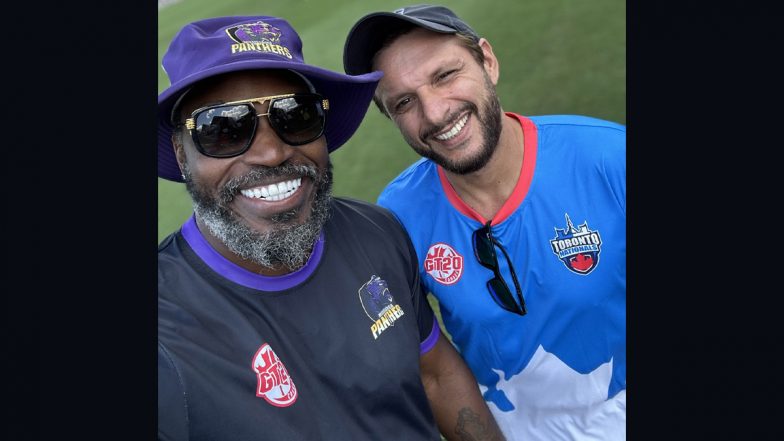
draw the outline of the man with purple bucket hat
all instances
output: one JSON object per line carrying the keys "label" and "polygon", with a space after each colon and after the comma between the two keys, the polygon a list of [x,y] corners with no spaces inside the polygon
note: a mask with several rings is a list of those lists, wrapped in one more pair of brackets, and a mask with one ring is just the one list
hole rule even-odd
{"label": "man with purple bucket hat", "polygon": [[331,195],[332,171],[329,154],[350,139],[366,113],[381,72],[351,76],[304,64],[301,39],[287,21],[273,16],[211,18],[186,25],[174,38],[162,62],[172,84],[158,96],[158,177],[184,183],[193,201],[194,215],[159,244],[158,256],[158,438],[162,440],[356,440],[360,439],[439,440],[441,431],[448,439],[503,439],[480,393],[476,381],[456,351],[442,335],[420,287],[417,259],[406,233],[391,213],[370,203]]}

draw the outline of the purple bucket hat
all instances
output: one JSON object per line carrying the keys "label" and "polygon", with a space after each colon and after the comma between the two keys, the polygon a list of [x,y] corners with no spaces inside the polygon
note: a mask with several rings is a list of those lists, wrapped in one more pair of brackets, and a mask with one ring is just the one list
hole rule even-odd
{"label": "purple bucket hat", "polygon": [[172,84],[158,96],[158,176],[171,181],[183,182],[171,140],[173,129],[171,118],[173,108],[178,99],[193,85],[204,79],[229,72],[259,69],[288,69],[299,73],[311,82],[317,92],[329,99],[330,104],[325,133],[329,153],[345,143],[357,130],[367,111],[377,84],[382,75],[380,71],[354,76],[344,74],[305,64],[300,37],[286,20],[269,16],[237,16],[212,18],[194,22],[187,25],[175,36],[162,60],[162,66]]}

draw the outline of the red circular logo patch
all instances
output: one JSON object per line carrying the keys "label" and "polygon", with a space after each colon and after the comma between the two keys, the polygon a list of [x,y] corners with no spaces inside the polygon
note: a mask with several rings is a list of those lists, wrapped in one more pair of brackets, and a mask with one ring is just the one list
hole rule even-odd
{"label": "red circular logo patch", "polygon": [[442,243],[436,243],[429,248],[424,264],[424,270],[438,282],[445,285],[450,285],[456,283],[461,277],[463,270],[463,257],[454,250],[450,245]]}
{"label": "red circular logo patch", "polygon": [[286,368],[272,348],[265,342],[259,349],[254,356],[252,367],[257,376],[257,384],[256,397],[262,397],[270,404],[277,407],[287,407],[293,405],[297,398],[297,389]]}

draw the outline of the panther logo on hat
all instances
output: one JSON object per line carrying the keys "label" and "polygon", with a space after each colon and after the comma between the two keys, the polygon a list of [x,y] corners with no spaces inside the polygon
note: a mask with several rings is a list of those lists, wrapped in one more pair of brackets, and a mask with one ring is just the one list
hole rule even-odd
{"label": "panther logo on hat", "polygon": [[257,52],[271,53],[284,56],[289,59],[293,58],[289,48],[279,43],[283,32],[280,29],[260,20],[253,23],[241,24],[227,28],[226,32],[235,43],[231,45],[232,54],[236,54],[248,52]]}
{"label": "panther logo on hat", "polygon": [[231,27],[226,30],[227,34],[237,43],[254,42],[263,42],[277,44],[280,40],[282,33],[280,29],[260,20],[254,23],[240,25]]}

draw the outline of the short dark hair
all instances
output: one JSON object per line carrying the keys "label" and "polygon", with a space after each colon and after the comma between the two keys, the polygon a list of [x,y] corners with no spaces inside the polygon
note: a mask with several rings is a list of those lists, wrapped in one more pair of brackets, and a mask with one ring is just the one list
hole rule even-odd
{"label": "short dark hair", "polygon": [[[484,53],[476,40],[470,35],[461,33],[457,33],[453,35],[458,38],[460,45],[466,48],[479,65],[483,65],[485,58]],[[386,36],[378,50],[373,56],[371,65],[375,65],[376,60],[380,52],[391,45],[395,41],[402,36],[412,31],[416,26],[411,24],[408,26],[402,26],[395,31]],[[382,114],[391,119],[389,115],[384,108],[383,103],[378,99],[376,94],[373,94],[373,101]]]}

